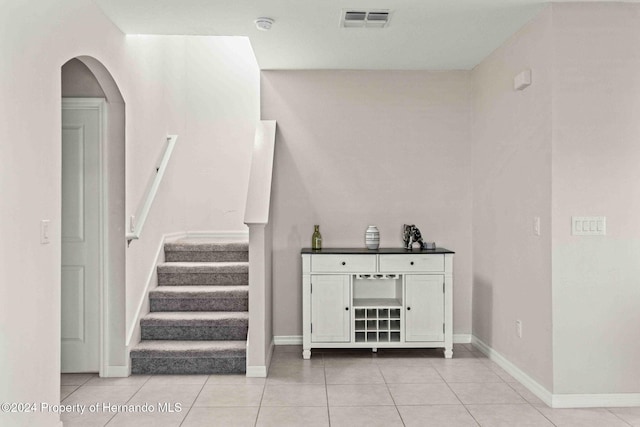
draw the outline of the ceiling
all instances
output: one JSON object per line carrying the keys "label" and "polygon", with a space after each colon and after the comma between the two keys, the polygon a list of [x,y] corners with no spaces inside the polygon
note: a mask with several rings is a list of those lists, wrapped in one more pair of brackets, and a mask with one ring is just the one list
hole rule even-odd
{"label": "ceiling", "polygon": [[[250,40],[261,69],[372,69],[415,70],[462,70],[471,69],[539,12],[546,3],[536,0],[96,0],[105,13],[125,34],[247,36]],[[344,9],[388,9],[392,15],[386,28],[341,28],[339,24]],[[257,17],[270,17],[276,21],[270,31],[258,31],[253,23]]]}

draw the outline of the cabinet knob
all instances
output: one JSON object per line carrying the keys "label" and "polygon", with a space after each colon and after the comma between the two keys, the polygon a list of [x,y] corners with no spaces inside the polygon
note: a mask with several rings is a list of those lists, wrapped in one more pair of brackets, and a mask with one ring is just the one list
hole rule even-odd
{"label": "cabinet knob", "polygon": [[348,311],[349,309],[349,307],[345,307],[345,310]]}
{"label": "cabinet knob", "polygon": [[346,266],[346,262],[342,261],[344,262],[340,263],[344,266],[345,264]]}
{"label": "cabinet knob", "polygon": [[407,307],[407,310],[411,310],[411,307]]}
{"label": "cabinet knob", "polygon": [[412,261],[411,260],[410,265],[414,265],[414,262]]}

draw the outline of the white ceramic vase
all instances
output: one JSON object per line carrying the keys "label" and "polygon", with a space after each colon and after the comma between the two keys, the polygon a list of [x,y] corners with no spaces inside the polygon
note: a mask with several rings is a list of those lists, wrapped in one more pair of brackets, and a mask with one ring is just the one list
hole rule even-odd
{"label": "white ceramic vase", "polygon": [[379,231],[376,226],[370,225],[367,229],[365,233],[365,244],[368,249],[379,249],[380,236]]}

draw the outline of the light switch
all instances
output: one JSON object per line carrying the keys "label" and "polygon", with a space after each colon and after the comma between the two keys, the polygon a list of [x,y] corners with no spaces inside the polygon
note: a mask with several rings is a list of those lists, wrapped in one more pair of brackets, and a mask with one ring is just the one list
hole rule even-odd
{"label": "light switch", "polygon": [[606,235],[606,217],[572,217],[572,235]]}
{"label": "light switch", "polygon": [[49,244],[50,242],[50,220],[41,220],[40,227],[40,240],[41,244]]}

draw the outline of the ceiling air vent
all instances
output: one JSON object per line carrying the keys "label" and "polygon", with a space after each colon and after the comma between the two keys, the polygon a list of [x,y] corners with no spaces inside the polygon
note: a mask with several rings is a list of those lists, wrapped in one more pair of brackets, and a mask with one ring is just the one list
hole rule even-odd
{"label": "ceiling air vent", "polygon": [[388,10],[343,10],[341,21],[341,27],[348,28],[384,28],[388,23],[390,14]]}

